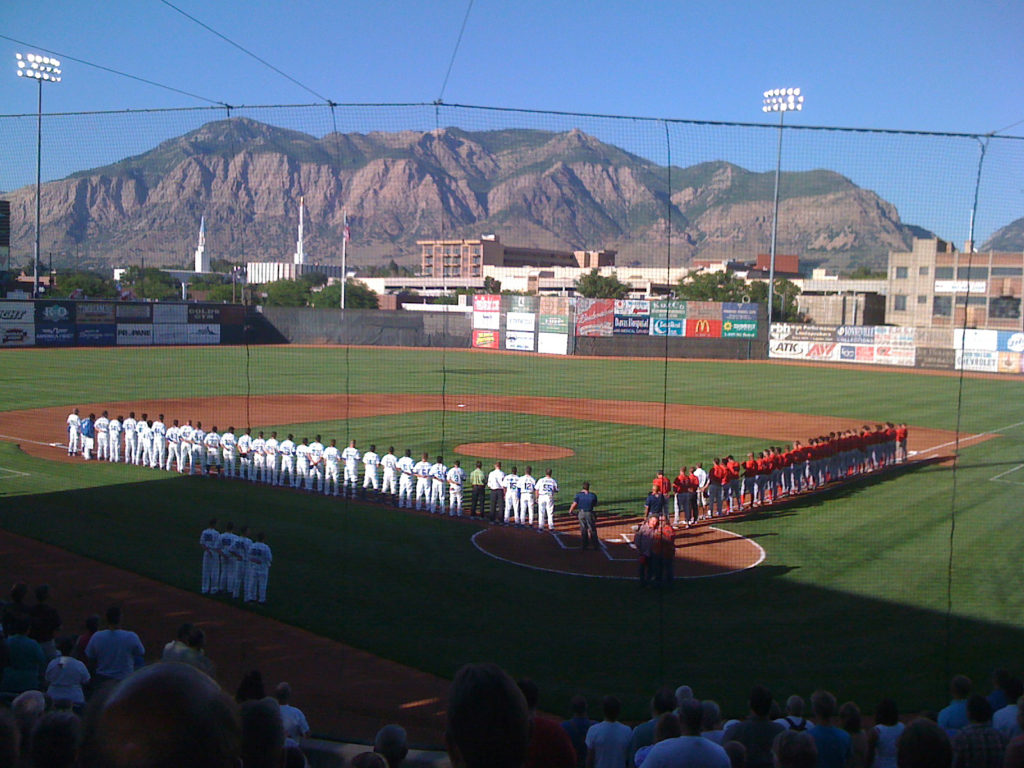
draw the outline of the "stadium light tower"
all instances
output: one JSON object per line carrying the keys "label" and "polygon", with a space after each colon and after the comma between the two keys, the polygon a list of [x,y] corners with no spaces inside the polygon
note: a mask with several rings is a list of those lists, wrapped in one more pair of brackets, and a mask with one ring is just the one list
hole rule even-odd
{"label": "stadium light tower", "polygon": [[40,195],[41,187],[41,128],[43,83],[59,83],[62,78],[61,62],[54,58],[31,53],[26,54],[16,53],[17,77],[37,83],[38,90],[36,188],[35,215],[35,235],[33,269],[33,298],[38,298],[39,294],[40,215],[41,207]]}
{"label": "stadium light tower", "polygon": [[774,184],[773,207],[773,215],[771,233],[769,281],[768,286],[768,315],[769,335],[773,318],[774,275],[775,271],[779,198],[779,188],[784,117],[787,112],[802,110],[804,99],[800,89],[791,87],[767,90],[763,92],[763,113],[775,112],[779,113],[779,122],[777,152],[777,160]]}

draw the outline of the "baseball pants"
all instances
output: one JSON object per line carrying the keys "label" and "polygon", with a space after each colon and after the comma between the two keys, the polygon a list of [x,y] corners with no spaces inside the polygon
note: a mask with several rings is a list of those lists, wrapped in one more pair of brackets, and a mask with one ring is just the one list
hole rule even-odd
{"label": "baseball pants", "polygon": [[306,491],[317,490],[321,490],[323,485],[323,469],[320,465],[316,465],[310,467],[306,480]]}
{"label": "baseball pants", "polygon": [[201,590],[203,594],[214,593],[220,590],[220,569],[221,559],[218,553],[206,550],[203,555]]}
{"label": "baseball pants", "polygon": [[164,469],[168,471],[172,471],[172,465],[178,465],[180,470],[180,464],[179,443],[173,442],[169,444]]}
{"label": "baseball pants", "polygon": [[429,478],[422,478],[417,478],[415,498],[417,510],[423,510],[430,502],[431,484]]}
{"label": "baseball pants", "polygon": [[139,448],[137,464],[144,467],[151,466],[152,464],[152,442],[143,440],[139,444]]}
{"label": "baseball pants", "polygon": [[521,495],[519,502],[519,513],[518,522],[522,524],[524,523],[532,526],[534,522],[534,498],[532,494]]}
{"label": "baseball pants", "polygon": [[429,511],[432,513],[444,514],[445,510],[445,485],[444,481],[432,480],[430,492]]}
{"label": "baseball pants", "polygon": [[235,453],[233,451],[225,451],[222,455],[223,465],[223,469],[225,477],[233,478],[237,473],[237,461]]}
{"label": "baseball pants", "polygon": [[135,456],[137,444],[137,438],[134,431],[129,431],[125,433],[124,459],[125,463],[135,463]]}
{"label": "baseball pants", "polygon": [[115,463],[120,461],[120,435],[109,435],[109,461]]}
{"label": "baseball pants", "polygon": [[396,495],[396,479],[394,470],[384,469],[381,490],[382,494],[388,494],[392,496]]}
{"label": "baseball pants", "polygon": [[339,465],[327,463],[326,467],[325,476],[323,484],[323,491],[324,495],[328,495],[333,482],[333,495],[338,496],[340,492],[339,482],[340,472]]}
{"label": "baseball pants", "polygon": [[554,530],[554,501],[552,496],[540,496],[539,502],[538,528],[542,530],[546,519],[549,530]]}
{"label": "baseball pants", "polygon": [[154,441],[152,461],[152,468],[162,468],[166,462],[167,450],[167,444],[165,440],[161,440],[159,441]]}
{"label": "baseball pants", "polygon": [[266,458],[263,454],[258,454],[253,458],[252,468],[249,479],[252,483],[262,482],[264,481],[266,466]]}
{"label": "baseball pants", "polygon": [[504,514],[503,521],[507,524],[511,518],[517,524],[521,522],[520,518],[519,501],[519,494],[514,490],[506,490],[504,497]]}
{"label": "baseball pants", "polygon": [[348,491],[351,497],[355,497],[358,483],[357,467],[354,464],[350,465],[346,463],[343,476],[343,484]]}
{"label": "baseball pants", "polygon": [[68,430],[68,454],[72,455],[78,452],[80,436],[79,430],[77,428]]}
{"label": "baseball pants", "polygon": [[449,489],[449,515],[462,517],[463,501],[463,490],[462,486],[451,485]]}
{"label": "baseball pants", "polygon": [[96,459],[101,460],[108,459],[108,435],[105,433],[99,433],[96,438],[97,442],[97,450]]}
{"label": "baseball pants", "polygon": [[398,503],[400,508],[411,508],[413,505],[413,481],[411,476],[403,473],[399,481],[399,486]]}
{"label": "baseball pants", "polygon": [[375,469],[369,469],[364,473],[363,488],[364,490],[372,486],[375,492],[379,490],[379,482],[377,473]]}

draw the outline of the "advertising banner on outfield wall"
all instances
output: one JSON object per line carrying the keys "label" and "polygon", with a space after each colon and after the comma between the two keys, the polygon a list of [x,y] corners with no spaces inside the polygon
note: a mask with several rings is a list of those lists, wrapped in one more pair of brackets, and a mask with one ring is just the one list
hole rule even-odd
{"label": "advertising banner on outfield wall", "polygon": [[33,346],[35,343],[35,326],[33,320],[26,322],[0,322],[0,347],[20,347]]}
{"label": "advertising banner on outfield wall", "polygon": [[[821,361],[838,361],[840,358],[840,346],[836,343],[813,342],[808,345],[806,358],[810,360]],[[858,354],[867,354],[859,351],[864,348],[858,348]]]}
{"label": "advertising banner on outfield wall", "polygon": [[496,331],[500,329],[500,322],[501,316],[500,312],[480,311],[474,311],[472,314],[472,325],[474,329],[492,330]]}
{"label": "advertising banner on outfield wall", "polygon": [[901,327],[877,326],[874,332],[874,340],[876,344],[894,347],[914,347],[916,340],[915,328],[911,327]]}
{"label": "advertising banner on outfield wall", "polygon": [[[687,337],[702,338],[722,338],[723,322],[721,319],[714,319],[694,318],[691,316],[686,319],[685,324],[685,334]],[[691,306],[696,302],[690,302]]]}
{"label": "advertising banner on outfield wall", "polygon": [[769,356],[773,358],[794,359],[802,359],[806,358],[810,342],[802,341],[795,341],[772,339],[769,343]]}
{"label": "advertising banner on outfield wall", "polygon": [[127,345],[131,346],[140,345],[151,345],[153,341],[153,326],[148,323],[122,323],[117,325],[117,345]]}
{"label": "advertising banner on outfield wall", "polygon": [[530,312],[510,311],[506,313],[506,330],[511,331],[521,331],[532,332],[536,330],[536,315]]}
{"label": "advertising banner on outfield wall", "polygon": [[953,370],[955,363],[955,351],[949,347],[917,347],[915,351],[915,367],[924,368],[946,370]]}
{"label": "advertising banner on outfield wall", "polygon": [[476,348],[499,349],[499,332],[490,330],[474,330],[472,334],[472,346]]}
{"label": "advertising banner on outfield wall", "polygon": [[951,349],[953,346],[953,333],[951,328],[918,328],[914,329],[914,342],[918,347],[941,348],[947,348]]}
{"label": "advertising banner on outfield wall", "polygon": [[75,325],[72,321],[63,323],[53,323],[35,324],[35,342],[38,347],[54,347],[75,346]]}
{"label": "advertising banner on outfield wall", "polygon": [[184,345],[188,343],[188,324],[184,322],[178,323],[158,323],[153,325],[152,342],[156,345]]}
{"label": "advertising banner on outfield wall", "polygon": [[81,325],[96,324],[113,324],[115,321],[115,304],[111,302],[78,302],[76,312],[76,322]]}
{"label": "advertising banner on outfield wall", "polygon": [[582,298],[577,300],[575,324],[576,329],[575,336],[612,336],[615,300],[611,299],[590,299]]}
{"label": "advertising banner on outfield wall", "polygon": [[882,345],[875,344],[875,364],[905,367],[913,367],[915,364],[915,351],[913,347],[909,347]]}
{"label": "advertising banner on outfield wall", "polygon": [[998,351],[998,363],[997,367],[999,373],[1014,374],[1018,374],[1022,372],[1022,361],[1024,361],[1024,355],[1018,352],[1006,351]]}
{"label": "advertising banner on outfield wall", "polygon": [[492,312],[499,313],[501,310],[501,295],[479,294],[473,296],[473,308],[474,312]]}
{"label": "advertising banner on outfield wall", "polygon": [[784,339],[796,341],[813,341],[826,342],[835,340],[835,327],[821,326],[772,323],[770,338]]}
{"label": "advertising banner on outfield wall", "polygon": [[721,306],[722,308],[722,317],[723,321],[733,320],[736,321],[757,321],[758,304],[749,303],[723,302]]}
{"label": "advertising banner on outfield wall", "polygon": [[997,331],[997,348],[999,351],[1020,353],[1024,351],[1024,333],[1008,331]]}
{"label": "advertising banner on outfield wall", "polygon": [[987,351],[996,352],[998,345],[998,332],[994,330],[974,329],[954,329],[954,349],[964,349],[976,351]]}
{"label": "advertising banner on outfield wall", "polygon": [[536,313],[538,305],[538,297],[534,296],[512,295],[505,295],[501,297],[506,312],[515,312]]}
{"label": "advertising banner on outfield wall", "polygon": [[538,304],[538,312],[542,315],[559,315],[568,316],[571,311],[571,298],[563,296],[540,296]]}
{"label": "advertising banner on outfield wall", "polygon": [[643,300],[638,300],[616,299],[614,302],[614,314],[617,316],[645,316],[650,315],[650,302]]}
{"label": "advertising banner on outfield wall", "polygon": [[189,318],[189,307],[184,304],[168,304],[160,303],[153,306],[152,311],[152,320],[154,324],[183,324],[188,322]]}
{"label": "advertising banner on outfield wall", "polygon": [[998,371],[998,352],[994,351],[963,349],[955,349],[955,369],[960,370],[994,373]]}
{"label": "advertising banner on outfield wall", "polygon": [[698,319],[715,320],[721,323],[723,317],[722,310],[722,304],[717,302],[697,301],[687,301],[687,320],[694,319]]}
{"label": "advertising banner on outfield wall", "polygon": [[77,326],[77,346],[115,346],[117,342],[117,326],[113,323],[83,323],[79,322]]}
{"label": "advertising banner on outfield wall", "polygon": [[652,317],[675,320],[685,320],[687,316],[687,304],[689,303],[684,300],[660,300],[650,302],[650,313]]}
{"label": "advertising banner on outfield wall", "polygon": [[36,300],[35,305],[35,321],[37,328],[43,325],[61,325],[75,322],[76,312],[76,302],[57,300]]}
{"label": "advertising banner on outfield wall", "polygon": [[0,323],[9,324],[34,324],[35,313],[33,302],[29,301],[23,301],[5,300],[0,302]]}
{"label": "advertising banner on outfield wall", "polygon": [[835,339],[840,342],[854,344],[873,344],[875,340],[875,326],[840,326],[835,329]]}
{"label": "advertising banner on outfield wall", "polygon": [[681,337],[685,335],[685,319],[681,318],[666,318],[658,316],[652,316],[650,320],[650,335],[655,336],[660,336]]}
{"label": "advertising banner on outfield wall", "polygon": [[744,320],[734,319],[724,319],[722,322],[722,338],[746,338],[753,339],[757,338],[758,325],[756,319],[748,319]]}
{"label": "advertising banner on outfield wall", "polygon": [[535,341],[534,334],[525,332],[512,331],[505,333],[505,350],[528,351],[535,351]]}
{"label": "advertising banner on outfield wall", "polygon": [[116,305],[116,318],[118,322],[139,323],[150,322],[152,317],[152,308],[154,305],[147,303],[129,303]]}
{"label": "advertising banner on outfield wall", "polygon": [[569,334],[569,317],[566,315],[559,315],[541,314],[538,318],[538,330],[543,333],[560,334]]}
{"label": "advertising banner on outfield wall", "polygon": [[215,345],[220,343],[220,325],[211,323],[201,324],[191,323],[187,325],[187,343],[193,345]]}
{"label": "advertising banner on outfield wall", "polygon": [[190,323],[213,323],[220,324],[225,305],[190,305],[186,306],[188,311],[187,320]]}
{"label": "advertising banner on outfield wall", "polygon": [[564,355],[568,354],[569,335],[562,333],[553,333],[539,332],[537,338],[537,352],[545,354],[551,354]]}
{"label": "advertising banner on outfield wall", "polygon": [[649,315],[623,315],[615,314],[613,320],[613,335],[649,335],[651,319]]}

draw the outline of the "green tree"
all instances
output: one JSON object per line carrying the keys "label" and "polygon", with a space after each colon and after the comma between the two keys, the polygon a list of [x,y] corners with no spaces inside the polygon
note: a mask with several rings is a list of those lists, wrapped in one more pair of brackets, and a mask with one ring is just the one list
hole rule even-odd
{"label": "green tree", "polygon": [[80,272],[58,273],[56,277],[56,284],[52,294],[57,297],[67,297],[80,292],[77,297],[88,298],[113,298],[118,296],[117,288],[113,280],[97,272],[85,271]]}
{"label": "green tree", "polygon": [[300,307],[308,306],[310,298],[309,286],[298,281],[285,279],[266,283],[261,288],[266,297],[264,302],[267,306]]}
{"label": "green tree", "polygon": [[701,301],[730,302],[739,302],[748,297],[750,286],[744,281],[729,273],[722,271],[720,272],[691,272],[679,281],[676,287],[676,296],[681,299]]}
{"label": "green tree", "polygon": [[483,294],[501,294],[501,282],[496,279],[492,276],[486,276],[483,285]]}
{"label": "green tree", "polygon": [[121,285],[129,287],[135,298],[161,300],[179,298],[181,294],[181,289],[179,281],[167,273],[159,269],[148,267],[144,270],[137,266],[130,266],[122,278]]}
{"label": "green tree", "polygon": [[858,266],[846,276],[852,279],[885,279],[888,273],[884,270],[873,270],[867,266]]}
{"label": "green tree", "polygon": [[[350,279],[346,283],[345,299],[346,309],[378,309],[378,295],[361,282]],[[340,283],[335,283],[318,292],[312,293],[312,306],[318,308],[340,308]]]}
{"label": "green tree", "polygon": [[220,283],[222,284],[213,285],[206,289],[207,297],[206,301],[215,302],[227,302],[242,303],[243,285],[237,285],[233,286],[229,283]]}
{"label": "green tree", "polygon": [[[804,318],[797,308],[797,298],[801,292],[800,288],[790,281],[783,278],[776,278],[773,293],[773,321],[780,322],[803,322]],[[767,305],[768,285],[766,281],[756,281],[750,285],[749,297],[751,302]]]}
{"label": "green tree", "polygon": [[578,279],[575,284],[575,289],[577,294],[586,298],[609,298],[620,299],[626,297],[630,289],[629,285],[620,281],[615,275],[603,276],[595,267],[591,272]]}

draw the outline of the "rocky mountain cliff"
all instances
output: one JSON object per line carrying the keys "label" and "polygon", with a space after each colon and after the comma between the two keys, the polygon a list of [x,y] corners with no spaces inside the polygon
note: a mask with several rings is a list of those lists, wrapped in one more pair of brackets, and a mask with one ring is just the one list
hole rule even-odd
{"label": "rocky mountain cliff", "polygon": [[[307,259],[335,263],[340,260],[343,210],[352,229],[351,258],[360,265],[391,257],[402,263],[418,263],[416,240],[497,233],[503,241],[520,246],[619,250],[618,263],[664,264],[670,227],[673,263],[684,264],[697,257],[748,260],[769,249],[774,173],[753,173],[723,160],[670,170],[576,130],[563,133],[529,130],[471,132],[450,128],[439,131],[327,135],[321,139],[242,118],[214,122],[112,165],[80,172],[42,187],[43,251],[86,253],[92,262],[138,262],[140,253],[152,265],[190,263],[201,215],[206,217],[208,254],[235,260],[289,260],[294,250],[300,195],[306,202]],[[884,265],[888,250],[906,248],[919,229],[902,223],[894,206],[835,172],[782,173],[779,219],[779,253],[799,253],[805,263]],[[32,252],[34,186],[12,191],[12,251]]]}
{"label": "rocky mountain cliff", "polygon": [[982,252],[994,251],[1007,252],[1024,252],[1024,216],[997,230],[979,249]]}

